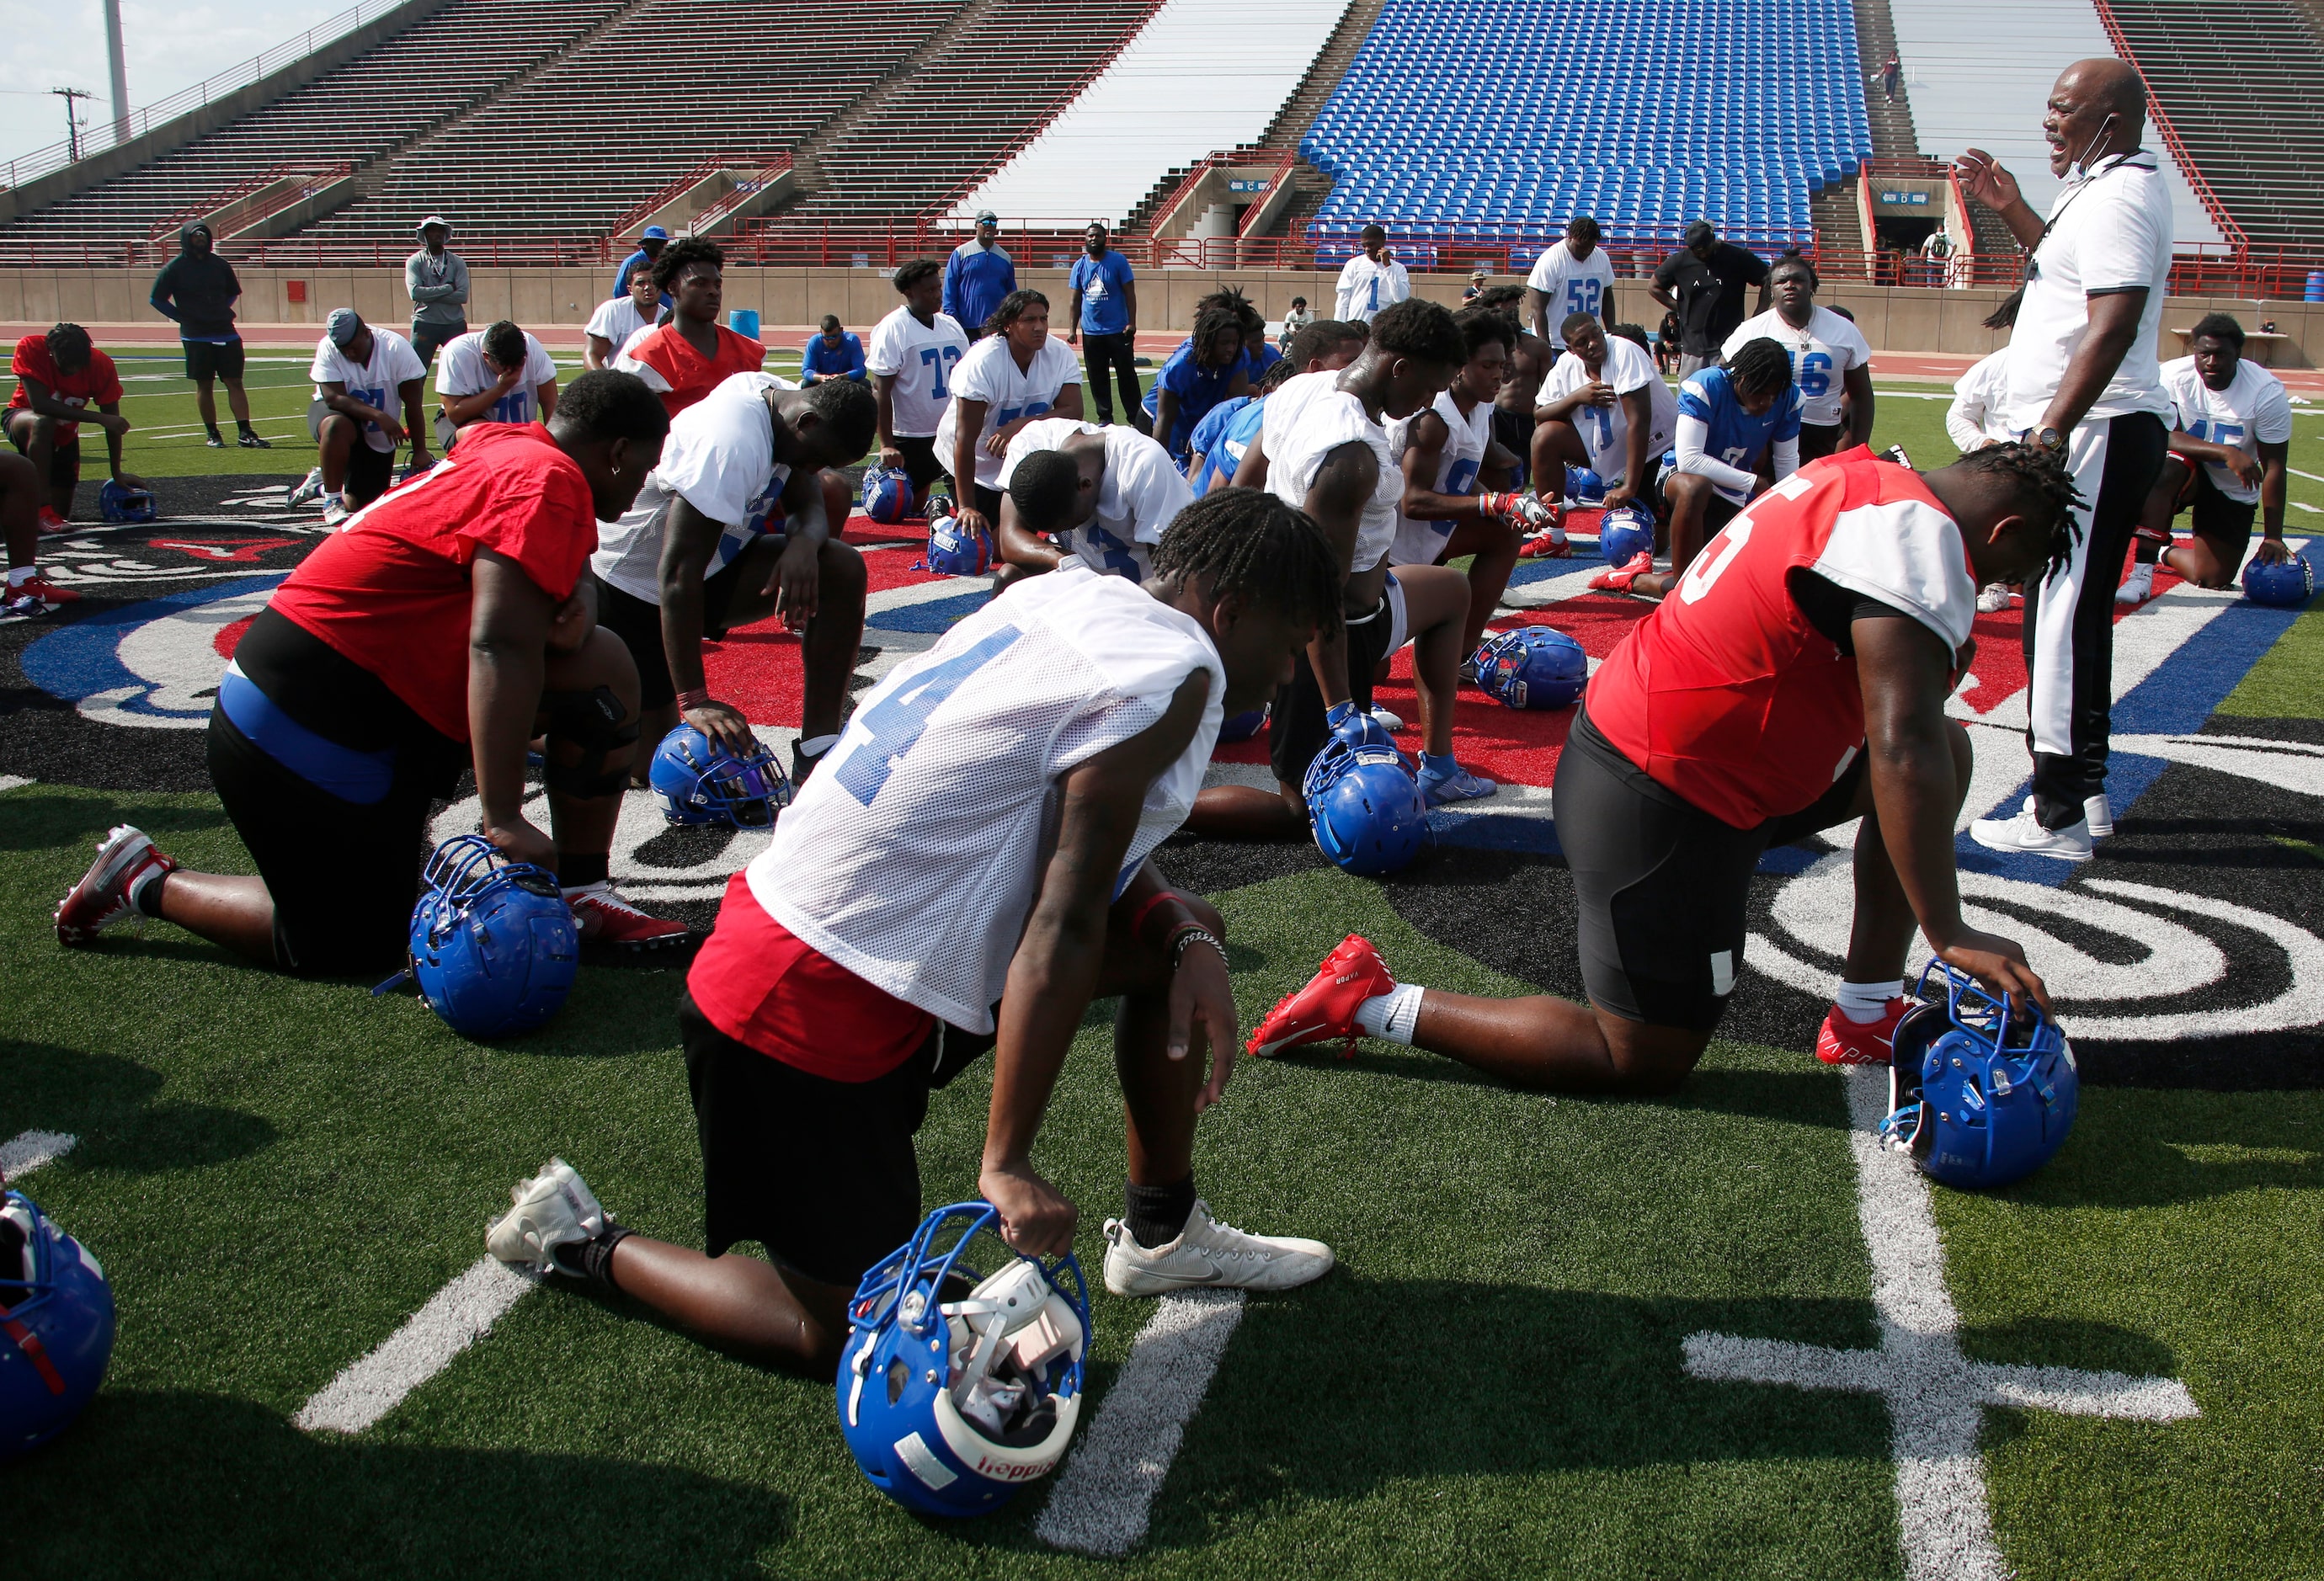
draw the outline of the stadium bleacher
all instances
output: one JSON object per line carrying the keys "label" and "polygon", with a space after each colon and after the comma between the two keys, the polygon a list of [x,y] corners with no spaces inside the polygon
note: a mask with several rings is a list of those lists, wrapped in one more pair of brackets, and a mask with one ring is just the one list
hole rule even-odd
{"label": "stadium bleacher", "polygon": [[1854,172],[1872,152],[1852,14],[1847,0],[1674,0],[1670,5],[1608,7],[1583,0],[1504,0],[1489,6],[1393,0],[1302,144],[1301,154],[1336,179],[1316,218],[1320,257],[1344,257],[1364,223],[1385,222],[1403,234],[1489,244],[1547,235],[1572,212],[1594,213],[1610,235],[1644,242],[1674,240],[1688,221],[1709,216],[1730,237],[1762,248],[1812,240],[1812,193]]}
{"label": "stadium bleacher", "polygon": [[466,106],[483,102],[620,11],[627,0],[577,0],[550,7],[528,0],[454,0],[371,51],[233,124],[139,168],[0,226],[0,248],[16,253],[44,246],[62,250],[95,244],[143,244],[152,232],[271,169],[294,164],[372,161]]}

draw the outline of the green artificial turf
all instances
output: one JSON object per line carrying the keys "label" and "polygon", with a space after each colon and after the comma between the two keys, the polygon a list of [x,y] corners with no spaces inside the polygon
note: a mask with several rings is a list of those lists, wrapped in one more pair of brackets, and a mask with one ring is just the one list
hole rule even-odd
{"label": "green artificial turf", "polygon": [[[1675,1100],[1619,1103],[1517,1095],[1422,1052],[1375,1044],[1244,1065],[1200,1133],[1196,1181],[1225,1218],[1330,1240],[1343,1265],[1314,1288],[1252,1301],[1155,1505],[1148,1541],[1118,1563],[1051,1552],[1030,1533],[1045,1490],[969,1525],[916,1521],[869,1488],[841,1445],[829,1382],[780,1377],[714,1354],[620,1304],[541,1290],[372,1430],[350,1439],[298,1432],[289,1415],[473,1262],[509,1184],[558,1153],[641,1231],[699,1244],[698,1158],[670,1011],[679,974],[589,969],[549,1029],[493,1047],[457,1040],[409,997],[273,978],[161,924],[63,952],[45,919],[108,823],[134,819],[193,867],[249,870],[213,799],[23,786],[0,797],[0,1138],[33,1126],[78,1133],[79,1147],[25,1183],[106,1262],[122,1314],[109,1383],[81,1423],[7,1472],[14,1567],[29,1575],[1035,1576],[1889,1576],[1900,1573],[1886,1410],[1874,1399],[1688,1380],[1679,1345],[1699,1329],[1858,1347],[1877,1343],[1840,1080],[1803,1052],[1720,1043]],[[2206,1414],[2171,1429],[1988,1413],[1997,1528],[2021,1576],[2314,1573],[2324,1401],[2317,1225],[2324,1210],[2324,1098],[2088,1090],[2074,1144],[2029,1186],[1992,1200],[1939,1196],[1973,1355],[2184,1376]],[[1254,1018],[1350,929],[1367,931],[1410,981],[1495,994],[1520,988],[1402,923],[1372,886],[1320,869],[1222,893],[1240,1005]],[[1083,1209],[1080,1245],[1095,1276],[1099,1220],[1119,1208],[1122,1130],[1105,1007],[1095,1007],[1064,1075],[1036,1158]],[[971,1195],[988,1080],[980,1066],[935,1098],[919,1144],[928,1203]],[[1150,1305],[1096,1295],[1093,1383],[1101,1401]]]}
{"label": "green artificial turf", "polygon": [[[2311,609],[2301,616],[2218,707],[2218,712],[2227,715],[2313,719],[2324,718],[2324,609]],[[2310,554],[2313,559],[2324,562],[2324,551]]]}

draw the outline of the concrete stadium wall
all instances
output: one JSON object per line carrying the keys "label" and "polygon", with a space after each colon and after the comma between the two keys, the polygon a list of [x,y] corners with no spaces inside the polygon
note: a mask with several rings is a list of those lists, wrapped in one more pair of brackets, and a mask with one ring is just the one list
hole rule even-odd
{"label": "concrete stadium wall", "polygon": [[[1818,299],[1825,305],[1849,308],[1874,347],[1890,352],[1982,354],[2005,344],[2007,335],[1982,329],[1980,322],[2006,293],[1990,287],[1950,290],[1862,285],[1830,280]],[[813,324],[829,311],[852,326],[867,329],[898,303],[884,272],[873,269],[735,267],[726,272],[725,306],[757,310],[768,326]],[[399,325],[410,317],[401,269],[243,269],[242,317],[252,323],[319,324],[333,308],[351,305],[371,320]],[[160,322],[146,304],[152,271],[143,270],[0,270],[0,321],[34,324],[68,320],[91,324]],[[1320,313],[1330,311],[1334,274],[1305,271],[1219,271],[1171,269],[1146,271],[1139,280],[1139,325],[1145,331],[1190,328],[1194,300],[1222,284],[1238,283],[1269,317],[1280,317],[1298,294]],[[471,325],[506,317],[533,326],[582,324],[611,289],[612,269],[472,268]],[[2324,304],[2173,297],[2163,318],[2164,356],[2181,355],[2183,345],[2170,333],[2213,309],[2231,312],[2250,330],[2273,318],[2287,339],[2274,360],[2279,367],[2313,368],[2324,358]],[[1624,320],[1658,321],[1642,280],[1618,281],[1618,306]],[[1047,293],[1060,319],[1067,299],[1064,271],[1020,270],[1020,283]],[[1457,307],[1466,277],[1447,274],[1414,277],[1420,294]],[[293,281],[303,284],[305,302],[289,300]]]}

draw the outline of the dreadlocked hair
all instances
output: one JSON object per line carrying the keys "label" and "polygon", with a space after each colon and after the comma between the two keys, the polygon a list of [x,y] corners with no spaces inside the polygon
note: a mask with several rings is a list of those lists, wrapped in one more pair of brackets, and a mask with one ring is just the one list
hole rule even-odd
{"label": "dreadlocked hair", "polygon": [[1336,556],[1314,519],[1263,490],[1216,486],[1176,516],[1152,553],[1152,565],[1157,578],[1208,579],[1208,598],[1230,595],[1289,615],[1295,622],[1314,621],[1320,635],[1335,635],[1341,625],[1342,578]]}
{"label": "dreadlocked hair", "polygon": [[1250,301],[1240,288],[1230,285],[1203,298],[1196,304],[1197,314],[1214,307],[1223,308],[1231,313],[1245,334],[1264,333],[1268,319]]}
{"label": "dreadlocked hair", "polygon": [[1992,445],[1966,454],[1956,464],[1978,476],[1998,480],[2011,486],[2029,514],[2049,517],[2049,556],[2047,574],[2053,576],[2069,564],[2081,535],[2077,512],[2086,503],[2066,467],[2063,458],[2037,446],[2015,442]]}
{"label": "dreadlocked hair", "polygon": [[1789,354],[1780,343],[1764,336],[1746,343],[1727,361],[1727,372],[1738,395],[1750,395],[1780,391],[1793,380]]}
{"label": "dreadlocked hair", "polygon": [[1239,348],[1243,334],[1243,326],[1239,317],[1232,308],[1223,305],[1214,305],[1202,309],[1196,317],[1192,336],[1195,362],[1204,363],[1213,345],[1221,336],[1231,334],[1235,336]]}
{"label": "dreadlocked hair", "polygon": [[1997,330],[2014,328],[2024,295],[2024,288],[2021,286],[2001,299],[1990,315],[1981,321],[1984,327]]}
{"label": "dreadlocked hair", "polygon": [[1257,392],[1261,395],[1267,394],[1293,377],[1298,376],[1305,364],[1287,355],[1271,363],[1262,376]]}

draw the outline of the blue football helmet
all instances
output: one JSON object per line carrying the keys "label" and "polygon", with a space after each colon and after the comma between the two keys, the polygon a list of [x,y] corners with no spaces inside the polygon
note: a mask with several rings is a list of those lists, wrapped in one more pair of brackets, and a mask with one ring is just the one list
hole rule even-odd
{"label": "blue football helmet", "polygon": [[655,750],[650,765],[650,783],[669,824],[678,826],[721,824],[738,829],[765,829],[773,826],[778,809],[789,804],[793,791],[770,750],[760,745],[749,758],[738,758],[691,725],[682,723],[665,737]]}
{"label": "blue football helmet", "polygon": [[1473,656],[1480,688],[1507,706],[1517,709],[1555,709],[1572,705],[1582,694],[1588,678],[1588,657],[1577,641],[1562,632],[1545,626],[1527,626],[1489,636]]}
{"label": "blue football helmet", "polygon": [[1607,563],[1617,565],[1626,565],[1640,552],[1652,553],[1655,546],[1655,524],[1650,510],[1630,502],[1607,510],[1600,521],[1600,544],[1601,556]]}
{"label": "blue football helmet", "polygon": [[135,523],[151,522],[158,519],[158,504],[155,497],[150,491],[127,487],[109,478],[101,487],[99,497],[100,515],[105,521],[115,523]]}
{"label": "blue football helmet", "polygon": [[896,524],[910,514],[913,503],[913,492],[908,475],[901,470],[876,469],[866,473],[862,481],[862,500],[866,515],[875,522],[886,525]]}
{"label": "blue football helmet", "polygon": [[1417,857],[1428,838],[1426,807],[1416,780],[1401,754],[1390,746],[1354,745],[1336,734],[1312,762],[1302,786],[1317,848],[1340,868],[1357,876],[1378,876],[1400,870]]}
{"label": "blue football helmet", "polygon": [[1255,737],[1267,724],[1270,714],[1268,704],[1258,709],[1227,718],[1222,722],[1217,740],[1222,743],[1238,742]]}
{"label": "blue football helmet", "polygon": [[[1924,1172],[1958,1190],[2001,1187],[2032,1173],[2058,1150],[2071,1129],[2078,1110],[2079,1072],[2070,1046],[2056,1025],[2036,1008],[2030,1027],[2013,1025],[2013,1003],[2006,995],[1997,1003],[1969,976],[1933,960],[1924,970],[1916,993],[1922,999],[1900,1019],[1893,1045],[1891,1111],[1879,1130],[1888,1146],[1908,1154]],[[1941,1003],[1928,998],[1930,973],[1941,975],[1946,997]]]}
{"label": "blue football helmet", "polygon": [[928,1216],[909,1241],[865,1273],[849,1308],[850,1330],[836,1375],[836,1404],[848,1447],[872,1484],[910,1511],[960,1518],[990,1512],[1056,1466],[1070,1442],[1081,1408],[1089,1319],[1086,1289],[1078,1264],[1070,1254],[1045,1264],[1000,1249],[1004,1264],[987,1278],[960,1260],[973,1237],[990,1230],[998,1243],[999,1214],[988,1202],[973,1201],[942,1207]]}
{"label": "blue football helmet", "polygon": [[447,841],[433,853],[422,875],[428,888],[413,912],[410,937],[410,970],[424,998],[452,1030],[467,1038],[489,1038],[539,1027],[560,1007],[571,988],[578,965],[578,931],[554,875],[533,864],[508,862],[490,841],[478,835],[462,835]]}
{"label": "blue football helmet", "polygon": [[1603,499],[1606,488],[1603,479],[1592,470],[1568,464],[1565,469],[1565,495],[1568,500],[1585,505],[1597,503]]}
{"label": "blue football helmet", "polygon": [[990,565],[990,548],[982,535],[962,530],[950,514],[931,518],[925,565],[929,571],[955,575],[982,575]]}
{"label": "blue football helmet", "polygon": [[105,1375],[115,1336],[115,1309],[107,1280],[96,1258],[19,1192],[0,1195],[0,1462],[32,1448],[58,1434],[83,1411]]}
{"label": "blue football helmet", "polygon": [[2315,588],[2313,567],[2304,554],[2295,554],[2283,562],[2267,563],[2254,557],[2244,568],[2241,579],[2246,596],[2256,603],[2274,607],[2297,607],[2306,602]]}

